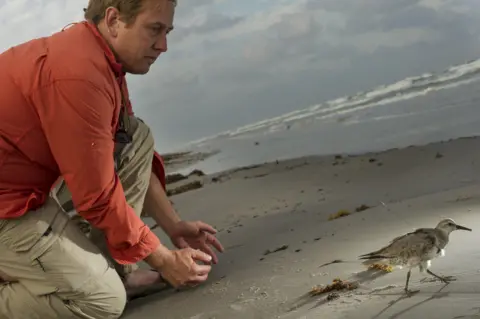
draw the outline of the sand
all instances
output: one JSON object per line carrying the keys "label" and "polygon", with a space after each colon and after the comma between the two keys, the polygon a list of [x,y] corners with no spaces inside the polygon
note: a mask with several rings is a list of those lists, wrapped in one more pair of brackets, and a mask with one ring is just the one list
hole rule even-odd
{"label": "sand", "polygon": [[[207,221],[219,230],[218,237],[226,248],[206,283],[196,288],[175,292],[170,290],[132,301],[125,312],[125,318],[187,318],[196,319],[219,318],[418,318],[480,318],[478,295],[480,291],[480,250],[476,248],[480,229],[480,138],[467,138],[452,141],[352,157],[309,157],[262,165],[248,169],[226,172],[212,176],[191,177],[204,182],[204,187],[170,197],[183,219]],[[457,223],[473,228],[473,232],[454,232],[446,249],[446,256],[432,261],[432,272],[457,276],[457,281],[445,286],[439,282],[420,282],[429,276],[413,270],[411,288],[421,289],[419,293],[410,298],[402,298],[406,271],[401,269],[372,280],[365,276],[365,267],[355,260],[358,255],[378,248],[396,236],[419,227],[434,227],[439,220],[446,217],[453,218]],[[331,283],[336,276],[342,279],[362,281],[358,289],[339,293],[340,298],[326,303],[325,296],[309,297],[304,295],[315,285]],[[349,210],[351,215],[330,221],[328,216],[340,210]],[[349,262],[322,267],[318,266],[341,258]],[[154,229],[164,243],[172,247],[159,228]],[[282,247],[287,249],[265,255],[266,251]],[[354,211],[363,204],[372,208],[358,212]]]}

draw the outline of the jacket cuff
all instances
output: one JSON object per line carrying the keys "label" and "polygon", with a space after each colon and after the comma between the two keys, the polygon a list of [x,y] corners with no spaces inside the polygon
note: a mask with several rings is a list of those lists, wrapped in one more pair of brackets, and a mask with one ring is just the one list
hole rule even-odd
{"label": "jacket cuff", "polygon": [[137,245],[129,247],[128,249],[119,250],[109,246],[109,250],[113,259],[122,265],[133,264],[143,260],[151,254],[161,244],[159,238],[145,225],[142,230],[145,234]]}

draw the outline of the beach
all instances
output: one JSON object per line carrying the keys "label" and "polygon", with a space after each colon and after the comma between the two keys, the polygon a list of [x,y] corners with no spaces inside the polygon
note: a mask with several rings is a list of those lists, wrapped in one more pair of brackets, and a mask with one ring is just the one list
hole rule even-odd
{"label": "beach", "polygon": [[[426,318],[480,318],[477,297],[480,268],[480,251],[474,247],[478,241],[480,193],[480,138],[472,137],[351,156],[340,154],[328,156],[310,156],[277,161],[205,175],[197,173],[167,185],[171,199],[182,218],[189,220],[202,220],[215,226],[226,251],[219,255],[219,264],[215,265],[207,282],[197,287],[176,292],[169,290],[132,301],[127,307],[124,318],[187,318],[196,319],[219,318]],[[370,278],[365,266],[356,260],[358,255],[378,249],[397,236],[420,227],[434,227],[442,218],[452,218],[459,224],[472,228],[472,232],[457,231],[451,234],[445,257],[433,260],[431,270],[438,274],[455,276],[457,280],[446,286],[439,282],[421,281],[429,275],[412,270],[411,289],[420,289],[419,293],[409,298],[402,298],[407,270],[396,269],[375,279]],[[308,296],[313,286],[330,284],[336,278],[360,283],[357,289],[339,292],[328,300],[326,295]],[[172,247],[160,229],[155,227],[151,219],[145,218],[146,223],[151,226],[165,244]],[[319,267],[336,259],[346,262]],[[346,217],[333,218],[341,210]],[[195,182],[196,187],[189,187],[178,188]]]}

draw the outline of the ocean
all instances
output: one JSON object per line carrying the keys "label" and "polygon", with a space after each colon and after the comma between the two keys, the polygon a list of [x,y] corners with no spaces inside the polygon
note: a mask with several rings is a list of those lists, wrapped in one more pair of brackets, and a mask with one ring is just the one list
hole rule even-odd
{"label": "ocean", "polygon": [[366,92],[361,92],[301,109],[276,117],[264,120],[192,142],[181,149],[182,151],[203,152],[211,152],[215,155],[177,172],[186,174],[194,168],[202,170],[207,173],[214,173],[232,168],[311,155],[353,155],[415,145],[420,145],[462,137],[480,136],[480,59],[466,63],[450,67],[443,72],[434,74],[429,73],[405,79],[389,85],[380,86]]}

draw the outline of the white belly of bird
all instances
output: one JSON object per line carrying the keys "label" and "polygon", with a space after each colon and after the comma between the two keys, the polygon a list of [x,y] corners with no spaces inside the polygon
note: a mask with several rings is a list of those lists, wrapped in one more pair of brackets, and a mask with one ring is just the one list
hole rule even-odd
{"label": "white belly of bird", "polygon": [[406,264],[407,267],[412,268],[417,266],[428,269],[431,265],[431,260],[438,257],[442,257],[445,256],[445,251],[446,250],[442,249],[439,251],[436,247],[425,253],[421,256],[411,256],[408,260]]}

